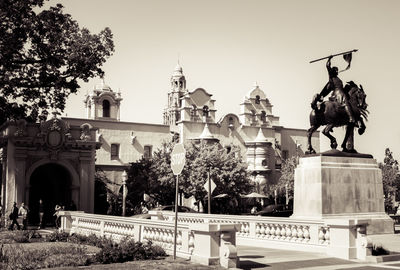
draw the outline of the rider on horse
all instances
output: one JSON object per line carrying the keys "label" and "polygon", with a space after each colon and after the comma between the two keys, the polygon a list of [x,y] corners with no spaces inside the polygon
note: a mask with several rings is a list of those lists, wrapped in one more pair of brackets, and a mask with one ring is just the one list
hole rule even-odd
{"label": "rider on horse", "polygon": [[331,91],[332,93],[330,99],[339,103],[339,104],[344,106],[345,111],[349,118],[349,123],[355,124],[355,120],[352,113],[348,100],[348,96],[345,92],[343,87],[343,83],[338,76],[338,67],[331,67],[331,62],[332,56],[330,56],[326,64],[329,76],[329,80],[321,92],[321,93],[316,95],[311,105],[311,107],[315,110],[317,101],[322,101],[323,97],[326,97]]}

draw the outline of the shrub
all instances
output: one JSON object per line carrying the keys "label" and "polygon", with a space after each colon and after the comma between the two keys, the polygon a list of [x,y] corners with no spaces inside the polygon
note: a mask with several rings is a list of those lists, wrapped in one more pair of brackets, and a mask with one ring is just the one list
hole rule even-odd
{"label": "shrub", "polygon": [[140,242],[136,242],[133,240],[125,239],[118,244],[111,244],[104,246],[100,252],[96,254],[96,261],[104,264],[122,262],[137,260],[157,259],[155,258],[166,256],[165,251],[161,247],[152,245],[152,241],[149,241],[144,244]]}
{"label": "shrub", "polygon": [[69,238],[69,234],[65,232],[61,232],[55,231],[47,236],[46,239],[47,242],[67,242],[68,238]]}
{"label": "shrub", "polygon": [[380,245],[374,245],[372,249],[372,256],[378,256],[387,255],[391,253],[385,249]]}
{"label": "shrub", "polygon": [[35,239],[41,238],[41,235],[35,231],[33,230],[27,230],[23,231],[16,231],[12,234],[12,238],[14,242],[19,243],[26,243],[31,242],[31,239]]}
{"label": "shrub", "polygon": [[68,240],[69,242],[81,244],[96,246],[97,247],[102,248],[105,246],[110,245],[114,242],[110,239],[105,237],[98,237],[98,236],[94,234],[90,234],[89,236],[74,234],[70,236],[69,235]]}

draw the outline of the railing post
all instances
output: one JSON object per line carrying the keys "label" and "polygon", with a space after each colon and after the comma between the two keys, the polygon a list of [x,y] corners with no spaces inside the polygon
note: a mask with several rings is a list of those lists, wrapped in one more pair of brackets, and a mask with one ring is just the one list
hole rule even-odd
{"label": "railing post", "polygon": [[139,224],[134,224],[134,240],[137,242],[141,242],[143,241],[142,236],[142,231],[144,228],[144,226]]}
{"label": "railing post", "polygon": [[368,224],[368,220],[346,219],[334,219],[326,221],[326,225],[328,225],[330,229],[330,244],[328,245],[327,254],[332,256],[341,258],[346,259],[353,259],[357,258],[357,227]]}
{"label": "railing post", "polygon": [[67,233],[70,233],[72,226],[72,219],[70,213],[66,211],[60,211],[59,215],[61,216],[61,225],[60,230]]}
{"label": "railing post", "polygon": [[319,244],[319,225],[317,224],[313,224],[309,226],[310,240],[309,244]]}
{"label": "railing post", "polygon": [[105,223],[102,219],[102,221],[100,221],[100,236],[103,237],[104,235],[104,227]]}
{"label": "railing post", "polygon": [[[189,229],[194,232],[194,250],[191,257],[191,261],[205,265],[215,265],[220,264],[224,266],[229,264],[229,267],[236,267],[238,261],[236,249],[236,243],[234,235],[238,229],[240,225],[234,224],[201,223],[203,224],[190,224]],[[223,238],[221,241],[221,234]]]}
{"label": "railing post", "polygon": [[256,237],[256,221],[250,221],[249,224],[249,237],[254,238]]}

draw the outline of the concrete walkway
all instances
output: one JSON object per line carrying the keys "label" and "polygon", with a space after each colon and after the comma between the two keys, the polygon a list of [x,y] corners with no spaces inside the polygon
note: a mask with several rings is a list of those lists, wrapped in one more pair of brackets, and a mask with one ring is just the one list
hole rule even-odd
{"label": "concrete walkway", "polygon": [[359,270],[362,269],[370,270],[377,269],[400,269],[400,261],[395,261],[383,263],[367,263],[356,260],[346,260],[330,257],[322,253],[316,253],[284,250],[259,248],[244,246],[238,246],[238,255],[240,259],[239,269],[254,269],[258,270],[267,269],[269,270],[274,269],[303,269],[322,270],[345,269]]}

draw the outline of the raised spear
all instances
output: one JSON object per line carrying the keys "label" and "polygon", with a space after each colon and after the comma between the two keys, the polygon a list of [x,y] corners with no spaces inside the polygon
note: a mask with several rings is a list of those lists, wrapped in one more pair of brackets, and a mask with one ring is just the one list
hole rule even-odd
{"label": "raised spear", "polygon": [[334,57],[336,56],[348,54],[353,52],[357,52],[358,50],[359,49],[355,49],[353,50],[344,52],[328,56],[314,60],[310,61],[310,63],[313,63],[321,60],[326,59],[330,57]]}

